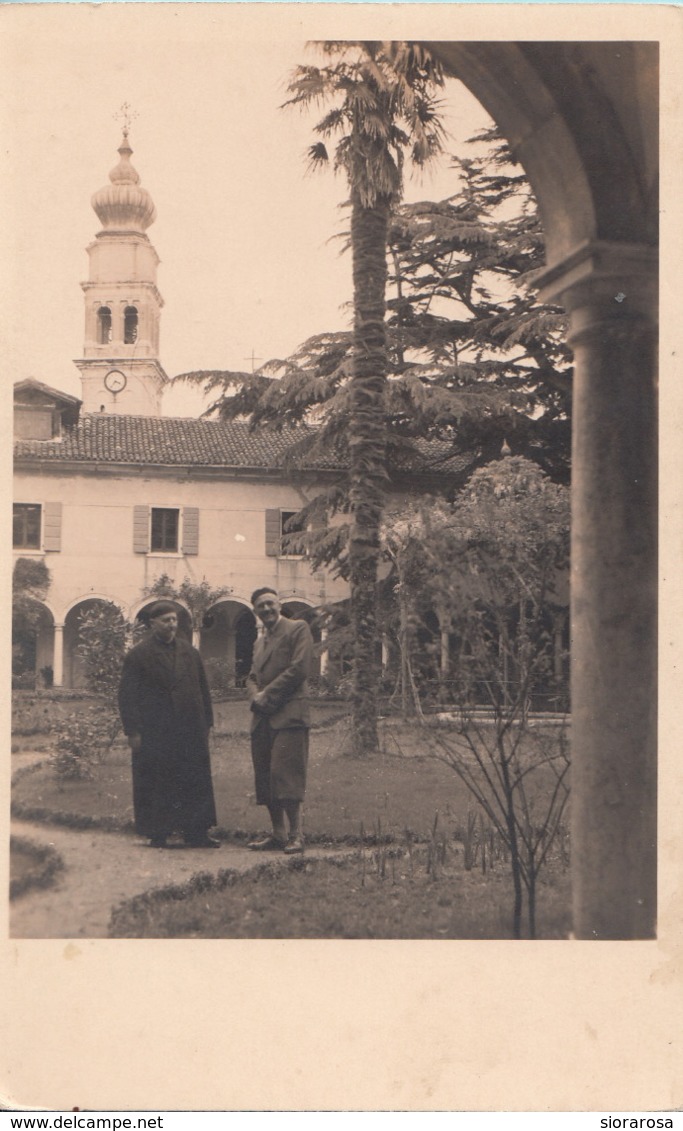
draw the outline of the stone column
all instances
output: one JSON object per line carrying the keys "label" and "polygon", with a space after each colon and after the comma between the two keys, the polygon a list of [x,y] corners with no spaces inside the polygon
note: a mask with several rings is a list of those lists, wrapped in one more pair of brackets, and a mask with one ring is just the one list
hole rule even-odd
{"label": "stone column", "polygon": [[320,676],[324,678],[327,674],[329,663],[329,654],[327,646],[328,631],[325,627],[321,631],[321,642],[320,665]]}
{"label": "stone column", "polygon": [[639,939],[653,937],[656,927],[656,661],[657,571],[656,252],[645,246],[588,243],[567,259],[544,273],[541,297],[561,301],[571,316],[569,340],[574,351],[571,608],[572,622],[572,759],[571,786],[572,876],[574,935],[581,939]]}
{"label": "stone column", "polygon": [[60,688],[63,684],[64,636],[64,624],[54,624],[54,631],[53,656],[53,686]]}

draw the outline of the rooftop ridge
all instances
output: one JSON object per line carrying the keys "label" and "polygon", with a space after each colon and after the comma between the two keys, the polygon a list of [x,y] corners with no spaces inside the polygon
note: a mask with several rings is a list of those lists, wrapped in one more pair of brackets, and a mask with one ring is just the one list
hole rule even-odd
{"label": "rooftop ridge", "polygon": [[[253,470],[284,470],[294,445],[299,438],[314,431],[310,426],[289,427],[282,430],[251,430],[248,421],[224,421],[190,417],[159,417],[89,413],[82,413],[78,423],[64,429],[60,438],[55,440],[20,439],[14,443],[15,462],[39,459],[43,462],[92,462],[127,465],[132,464],[175,467],[239,468]],[[392,470],[425,475],[436,473],[441,475],[460,471],[471,460],[455,455],[448,457],[449,445],[444,441],[417,440],[414,444],[414,454],[408,453],[394,461]],[[308,456],[304,453],[295,453],[293,465],[300,471],[343,471],[346,465],[337,455],[324,453]]]}

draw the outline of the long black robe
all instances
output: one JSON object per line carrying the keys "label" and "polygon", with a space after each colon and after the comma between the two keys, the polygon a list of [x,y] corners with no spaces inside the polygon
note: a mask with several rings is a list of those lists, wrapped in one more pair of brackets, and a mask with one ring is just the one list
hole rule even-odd
{"label": "long black robe", "polygon": [[187,834],[201,833],[217,823],[211,775],[208,732],[213,723],[212,705],[204,668],[198,651],[180,637],[166,645],[151,634],[127,654],[124,661],[119,693],[119,708],[125,734],[141,734],[142,748],[132,754],[133,797],[136,831],[141,835],[155,837],[178,831]]}

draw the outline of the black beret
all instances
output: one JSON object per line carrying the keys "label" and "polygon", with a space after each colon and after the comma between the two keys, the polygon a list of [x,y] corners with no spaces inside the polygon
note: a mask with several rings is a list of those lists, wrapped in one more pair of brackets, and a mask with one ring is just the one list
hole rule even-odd
{"label": "black beret", "polygon": [[158,600],[144,611],[144,619],[148,621],[152,620],[170,613],[178,614],[178,608],[174,603],[168,600]]}

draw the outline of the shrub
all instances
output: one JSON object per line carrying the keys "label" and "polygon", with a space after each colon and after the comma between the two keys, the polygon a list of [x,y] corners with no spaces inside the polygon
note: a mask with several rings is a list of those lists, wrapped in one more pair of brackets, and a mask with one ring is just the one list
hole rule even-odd
{"label": "shrub", "polygon": [[217,658],[210,658],[204,661],[204,665],[210,689],[214,692],[223,693],[235,686],[235,674],[234,665],[228,661]]}
{"label": "shrub", "polygon": [[132,640],[132,627],[115,604],[107,602],[81,613],[78,622],[78,643],[77,650],[83,665],[87,689],[109,700],[114,700],[117,694],[124,655]]}
{"label": "shrub", "polygon": [[69,715],[64,724],[48,761],[57,775],[68,780],[81,780],[93,778],[96,765],[102,761],[110,749],[120,730],[120,722],[117,715],[110,709],[97,705]]}

